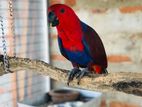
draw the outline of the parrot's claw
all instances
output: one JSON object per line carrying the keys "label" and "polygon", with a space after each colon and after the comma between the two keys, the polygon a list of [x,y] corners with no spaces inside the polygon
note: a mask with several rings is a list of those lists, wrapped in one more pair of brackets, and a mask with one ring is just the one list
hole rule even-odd
{"label": "parrot's claw", "polygon": [[76,75],[77,83],[79,85],[81,79],[90,72],[86,67],[85,69],[84,69],[81,71]]}
{"label": "parrot's claw", "polygon": [[67,84],[68,86],[69,84],[78,73],[79,72],[80,72],[82,71],[78,68],[74,68],[68,73],[68,77]]}

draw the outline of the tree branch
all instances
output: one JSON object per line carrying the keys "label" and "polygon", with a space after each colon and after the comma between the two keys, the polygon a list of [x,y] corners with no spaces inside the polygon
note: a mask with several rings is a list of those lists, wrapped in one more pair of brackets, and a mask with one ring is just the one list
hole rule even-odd
{"label": "tree branch", "polygon": [[[92,77],[85,77],[81,80],[80,85],[77,85],[77,81],[76,79],[71,82],[70,85],[71,86],[85,89],[90,90],[102,92],[116,92],[120,91],[137,95],[142,96],[142,73],[123,72],[118,72],[116,73],[110,72],[109,74],[105,76],[101,75],[93,75],[93,79]],[[21,70],[31,70],[34,72],[36,72],[41,75],[48,76],[57,81],[59,81],[63,83],[66,83],[67,81],[67,70],[60,69],[52,66],[47,63],[44,62],[39,60],[32,60],[27,58],[9,57],[10,69],[11,71],[15,72]],[[1,61],[0,64],[0,75],[4,75],[3,64]]]}

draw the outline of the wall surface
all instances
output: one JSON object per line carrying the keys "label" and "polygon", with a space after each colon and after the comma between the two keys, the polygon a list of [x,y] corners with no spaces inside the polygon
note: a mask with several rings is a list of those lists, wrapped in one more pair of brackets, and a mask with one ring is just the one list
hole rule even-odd
{"label": "wall surface", "polygon": [[[101,38],[104,44],[107,54],[109,64],[108,67],[108,71],[111,72],[116,72],[121,71],[128,72],[132,71],[133,72],[141,72],[142,70],[142,19],[142,4],[141,0],[50,0],[50,4],[63,3],[67,4],[68,5],[72,8],[73,8],[76,13],[80,19],[92,27],[97,31]],[[55,28],[51,28],[51,58],[53,65],[57,66],[58,67],[69,69],[71,68],[71,63],[68,61],[60,54],[57,42],[57,33]]]}

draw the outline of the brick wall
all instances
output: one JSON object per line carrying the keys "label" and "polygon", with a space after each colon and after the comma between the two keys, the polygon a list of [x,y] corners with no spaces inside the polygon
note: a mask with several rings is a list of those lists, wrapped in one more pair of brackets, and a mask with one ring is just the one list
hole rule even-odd
{"label": "brick wall", "polygon": [[[141,0],[50,0],[50,4],[60,3],[64,3],[72,7],[81,20],[83,21],[95,29],[98,33],[103,41],[106,50],[109,63],[108,70],[110,72],[124,71],[128,72],[133,71],[131,72],[136,72],[136,71],[140,72],[142,68],[142,19],[142,4]],[[61,56],[57,43],[57,35],[56,30],[55,28],[51,28],[51,58],[53,65],[63,68],[70,69],[71,67],[71,63]]]}

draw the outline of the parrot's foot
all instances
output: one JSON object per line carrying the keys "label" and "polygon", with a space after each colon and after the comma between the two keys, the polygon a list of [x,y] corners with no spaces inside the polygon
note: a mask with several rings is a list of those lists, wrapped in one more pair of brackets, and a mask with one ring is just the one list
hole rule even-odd
{"label": "parrot's foot", "polygon": [[82,71],[78,68],[73,68],[70,72],[69,70],[68,76],[67,85],[69,85],[69,84],[78,73]]}
{"label": "parrot's foot", "polygon": [[89,68],[86,68],[81,71],[79,72],[78,73],[76,76],[78,86],[79,84],[81,79],[85,76],[89,74],[91,72],[87,69]]}

